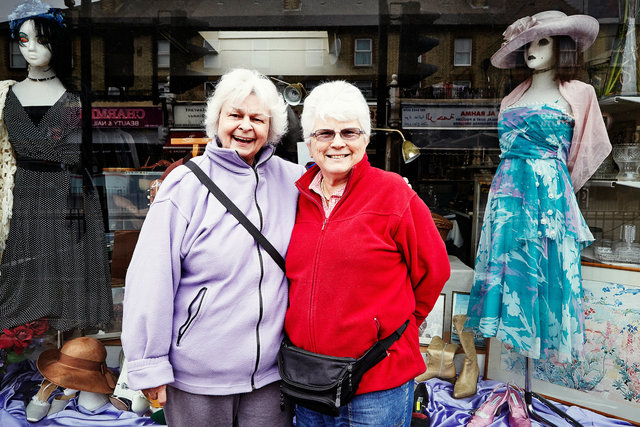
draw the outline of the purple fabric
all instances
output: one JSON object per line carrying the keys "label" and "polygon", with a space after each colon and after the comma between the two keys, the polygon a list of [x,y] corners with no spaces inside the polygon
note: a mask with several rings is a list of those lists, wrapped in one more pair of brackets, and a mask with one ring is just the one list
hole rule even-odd
{"label": "purple fabric", "polygon": [[[426,382],[429,400],[427,409],[430,417],[430,425],[441,427],[456,427],[465,426],[472,416],[471,412],[484,402],[494,388],[501,383],[496,381],[482,380],[478,381],[478,391],[476,395],[466,399],[456,399],[452,398],[453,384],[434,378]],[[579,407],[556,404],[558,408],[564,411],[585,427],[594,426],[600,427],[619,426],[628,426],[633,425],[627,422],[603,416]],[[538,414],[559,427],[572,426],[567,422],[544,405],[534,399],[534,408]],[[501,413],[494,418],[494,422],[489,426],[494,427],[509,427],[507,405],[505,405]],[[545,427],[545,425],[532,420],[532,427]]]}
{"label": "purple fabric", "polygon": [[65,409],[33,424],[27,421],[25,412],[26,404],[37,391],[43,378],[30,360],[8,365],[7,371],[0,384],[0,426],[4,427],[51,426],[74,426],[83,427],[96,426],[111,427],[159,425],[147,417],[138,417],[135,413],[118,410],[109,403],[94,411],[90,411],[78,406],[75,398],[71,400]]}

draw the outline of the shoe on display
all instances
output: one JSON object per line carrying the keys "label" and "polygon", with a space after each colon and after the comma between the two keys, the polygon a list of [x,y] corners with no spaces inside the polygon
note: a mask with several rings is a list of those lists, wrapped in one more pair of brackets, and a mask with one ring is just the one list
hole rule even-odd
{"label": "shoe on display", "polygon": [[431,341],[427,349],[426,371],[414,379],[418,382],[426,381],[434,377],[448,381],[453,381],[456,377],[456,368],[454,362],[454,356],[460,345],[445,343],[440,336],[434,336]]}
{"label": "shoe on display", "polygon": [[474,412],[467,425],[469,427],[486,427],[492,424],[495,417],[500,411],[509,398],[510,394],[510,389],[508,386],[504,392],[496,393],[496,390],[503,385],[498,385],[491,393],[485,402],[476,410]]}
{"label": "shoe on display", "polygon": [[36,422],[41,420],[47,415],[51,405],[49,401],[50,396],[57,387],[57,385],[44,378],[37,393],[32,398],[26,407],[26,419],[30,422]]}
{"label": "shoe on display", "polygon": [[466,315],[454,315],[452,324],[453,323],[465,353],[465,357],[462,369],[454,385],[453,397],[457,399],[465,398],[475,395],[477,391],[477,384],[479,376],[479,368],[475,346],[473,332],[469,331],[464,331],[464,324],[466,320]]}
{"label": "shoe on display", "polygon": [[65,389],[63,393],[56,396],[52,399],[49,411],[48,410],[47,416],[54,414],[61,411],[66,407],[70,400],[76,397],[76,391],[71,389]]}
{"label": "shoe on display", "polygon": [[148,411],[150,403],[141,391],[137,390],[133,390],[128,387],[127,381],[127,368],[126,359],[122,358],[120,369],[120,374],[113,393],[109,398],[113,406],[120,410],[127,411],[132,411],[139,415],[142,415]]}
{"label": "shoe on display", "polygon": [[531,421],[529,417],[525,403],[520,390],[516,385],[508,385],[510,388],[510,393],[508,401],[509,411],[509,427],[531,427]]}

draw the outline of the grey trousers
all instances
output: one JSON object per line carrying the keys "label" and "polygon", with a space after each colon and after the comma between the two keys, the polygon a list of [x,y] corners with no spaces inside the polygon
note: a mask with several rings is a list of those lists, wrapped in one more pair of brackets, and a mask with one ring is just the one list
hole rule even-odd
{"label": "grey trousers", "polygon": [[211,426],[230,427],[288,427],[292,426],[292,411],[288,403],[283,412],[280,407],[280,400],[279,381],[251,392],[231,395],[216,396],[193,394],[172,387],[167,385],[167,402],[164,408],[165,417],[169,427],[207,427]]}

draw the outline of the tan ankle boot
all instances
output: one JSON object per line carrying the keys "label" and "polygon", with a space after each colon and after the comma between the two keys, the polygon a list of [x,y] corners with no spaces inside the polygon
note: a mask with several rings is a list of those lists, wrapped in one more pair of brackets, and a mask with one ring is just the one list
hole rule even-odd
{"label": "tan ankle boot", "polygon": [[454,388],[453,397],[457,399],[463,398],[475,395],[477,391],[477,385],[479,374],[479,368],[474,341],[474,336],[473,332],[463,330],[466,319],[466,315],[455,315],[452,320],[461,342],[465,355],[462,371],[455,383]]}
{"label": "tan ankle boot", "polygon": [[435,335],[432,339],[427,349],[426,371],[415,379],[420,382],[436,377],[444,380],[453,381],[456,376],[456,369],[454,363],[454,356],[459,346],[458,344],[448,344],[443,341],[441,337]]}

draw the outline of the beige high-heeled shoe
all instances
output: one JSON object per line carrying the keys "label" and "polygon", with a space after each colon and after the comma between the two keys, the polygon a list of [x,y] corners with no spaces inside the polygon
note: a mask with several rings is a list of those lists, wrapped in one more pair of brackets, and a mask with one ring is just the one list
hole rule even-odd
{"label": "beige high-heeled shoe", "polygon": [[452,321],[460,339],[465,355],[462,370],[454,385],[453,398],[460,399],[475,395],[477,391],[477,385],[479,374],[479,367],[477,359],[477,355],[474,342],[474,336],[473,332],[463,330],[466,319],[466,315],[454,315]]}
{"label": "beige high-heeled shoe", "polygon": [[414,380],[421,382],[435,377],[452,382],[456,377],[456,369],[454,363],[454,356],[459,347],[458,344],[445,343],[439,335],[432,338],[427,350],[426,371]]}
{"label": "beige high-heeled shoe", "polygon": [[58,386],[45,378],[42,380],[41,385],[37,393],[32,398],[26,407],[26,419],[30,422],[37,422],[44,418],[47,414],[50,408],[49,398],[53,392]]}

